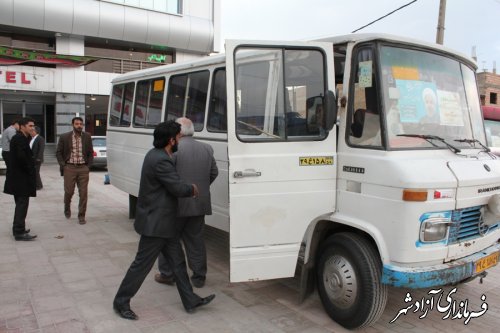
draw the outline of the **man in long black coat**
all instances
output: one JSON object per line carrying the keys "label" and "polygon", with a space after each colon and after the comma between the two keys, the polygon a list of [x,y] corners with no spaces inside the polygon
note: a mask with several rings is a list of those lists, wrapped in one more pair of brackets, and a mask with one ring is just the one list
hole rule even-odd
{"label": "man in long black coat", "polygon": [[13,195],[16,204],[13,225],[13,235],[16,241],[29,241],[34,239],[38,236],[29,234],[29,230],[25,228],[25,222],[28,210],[30,197],[36,197],[36,173],[34,159],[30,145],[31,136],[34,131],[34,119],[26,117],[19,120],[19,130],[15,136],[11,138],[10,147],[10,163],[9,172],[7,173],[4,188],[4,193]]}
{"label": "man in long black coat", "polygon": [[36,125],[34,135],[30,143],[31,148],[33,153],[33,157],[35,162],[36,176],[36,191],[43,189],[43,184],[40,176],[40,172],[41,164],[43,163],[44,159],[45,140],[40,134],[40,128]]}
{"label": "man in long black coat", "polygon": [[180,242],[179,227],[177,221],[177,197],[195,196],[199,194],[197,185],[183,183],[176,171],[172,154],[176,149],[180,134],[180,125],[172,121],[157,124],[154,133],[154,147],[146,155],[142,167],[139,192],[134,226],[137,233],[141,234],[137,253],[135,259],[128,270],[118,290],[113,303],[114,310],[123,318],[135,320],[138,316],[130,309],[130,300],[136,294],[153,265],[160,252],[165,256],[173,272],[180,297],[186,311],[190,313],[200,306],[206,305],[214,299],[215,295],[202,298],[194,293],[188,277],[184,254]]}

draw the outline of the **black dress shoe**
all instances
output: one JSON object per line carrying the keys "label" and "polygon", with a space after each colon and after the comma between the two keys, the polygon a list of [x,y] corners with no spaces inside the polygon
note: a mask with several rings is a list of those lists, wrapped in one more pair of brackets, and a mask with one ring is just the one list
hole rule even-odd
{"label": "black dress shoe", "polygon": [[15,235],[14,237],[16,241],[29,241],[33,240],[38,236],[36,235],[30,235],[29,233],[25,233],[20,235]]}
{"label": "black dress shoe", "polygon": [[186,308],[186,312],[190,313],[194,313],[196,309],[197,308],[208,304],[215,298],[215,294],[212,294],[208,296],[200,299],[200,301],[194,307],[190,308]]}
{"label": "black dress shoe", "polygon": [[66,210],[65,209],[64,214],[67,219],[70,219],[71,217],[71,212],[70,210]]}
{"label": "black dress shoe", "polygon": [[113,308],[117,314],[121,316],[122,318],[132,320],[137,320],[138,318],[138,317],[130,308],[120,307],[114,304],[113,307]]}

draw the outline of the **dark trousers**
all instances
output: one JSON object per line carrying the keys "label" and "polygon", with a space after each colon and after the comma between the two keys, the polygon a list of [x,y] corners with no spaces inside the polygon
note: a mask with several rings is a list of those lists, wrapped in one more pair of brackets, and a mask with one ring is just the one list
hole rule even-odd
{"label": "dark trousers", "polygon": [[[185,217],[179,217],[178,222],[182,227],[181,235],[184,245],[186,251],[189,268],[193,271],[192,280],[200,280],[204,281],[206,279],[207,267],[207,257],[204,237],[205,217],[203,216]],[[165,257],[160,254],[158,264],[159,270],[163,275],[172,276],[173,273],[171,267]]]}
{"label": "dark trousers", "polygon": [[35,163],[36,175],[36,188],[39,189],[43,188],[43,184],[41,180],[40,174],[41,162],[37,162]]}
{"label": "dark trousers", "polygon": [[139,243],[138,250],[135,259],[128,270],[119,288],[114,300],[114,304],[122,308],[129,308],[131,299],[137,292],[148,274],[151,270],[157,257],[161,252],[165,257],[173,269],[177,288],[183,304],[186,309],[192,308],[200,302],[201,298],[194,293],[188,277],[183,251],[180,242],[178,238],[162,238],[141,236]]}
{"label": "dark trousers", "polygon": [[13,224],[13,228],[12,228],[14,236],[21,235],[25,233],[25,222],[28,210],[29,204],[29,196],[22,196],[14,195],[15,205],[15,210]]}
{"label": "dark trousers", "polygon": [[70,211],[71,204],[71,200],[74,193],[75,185],[78,187],[79,195],[79,208],[78,217],[85,217],[87,205],[88,195],[89,171],[88,166],[84,165],[80,165],[76,166],[67,164],[64,168],[64,200],[65,212]]}

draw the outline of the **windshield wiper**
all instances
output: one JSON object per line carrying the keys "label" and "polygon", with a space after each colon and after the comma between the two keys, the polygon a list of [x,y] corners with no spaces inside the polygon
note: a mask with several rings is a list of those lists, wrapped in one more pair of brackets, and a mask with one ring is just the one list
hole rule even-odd
{"label": "windshield wiper", "polygon": [[479,140],[475,139],[457,139],[453,141],[464,143],[467,143],[473,145],[471,144],[477,143],[483,148],[485,152],[489,152],[491,151],[490,148],[482,144]]}
{"label": "windshield wiper", "polygon": [[461,151],[460,149],[452,145],[445,141],[445,139],[438,136],[432,135],[411,134],[399,134],[396,136],[411,137],[420,138],[425,140],[427,141],[435,147],[439,147],[438,146],[430,140],[436,140],[441,142],[446,145],[449,149],[455,153],[460,153]]}

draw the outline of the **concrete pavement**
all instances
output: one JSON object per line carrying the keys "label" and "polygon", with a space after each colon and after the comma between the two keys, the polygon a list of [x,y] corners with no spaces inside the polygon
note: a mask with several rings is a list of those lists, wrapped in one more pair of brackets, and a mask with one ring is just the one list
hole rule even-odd
{"label": "concrete pavement", "polygon": [[[9,332],[43,333],[56,332],[293,332],[347,332],[326,315],[316,293],[299,305],[297,301],[298,278],[284,279],[247,283],[229,283],[228,276],[229,268],[227,235],[213,230],[207,230],[208,272],[206,287],[194,290],[203,297],[213,292],[218,296],[211,304],[198,310],[195,314],[187,314],[182,307],[176,288],[156,283],[153,278],[156,268],[151,272],[131,304],[132,308],[139,316],[139,321],[130,321],[119,318],[112,309],[112,301],[118,287],[136,253],[138,238],[128,217],[128,195],[109,185],[103,185],[105,171],[92,171],[89,187],[89,201],[86,225],[79,225],[76,217],[78,197],[76,193],[72,205],[73,217],[68,221],[63,214],[63,186],[57,165],[52,161],[43,165],[41,171],[44,187],[37,197],[31,199],[27,225],[38,238],[32,242],[15,242],[11,234],[14,205],[12,196],[0,193],[0,333]],[[459,286],[452,296],[458,308],[460,301],[468,300],[468,310],[479,315],[483,303],[488,303],[488,309],[481,317],[472,318],[466,326],[463,319],[441,319],[447,314],[434,308],[424,315],[424,309],[415,305],[418,299],[421,305],[431,298],[426,289],[416,291],[390,288],[387,308],[378,323],[359,332],[497,332],[500,325],[500,267],[496,266],[481,285],[478,280]],[[401,315],[393,324],[389,323],[401,309],[413,305],[406,315]],[[0,186],[3,191],[5,176],[0,174]],[[443,289],[444,300],[452,288]]]}

